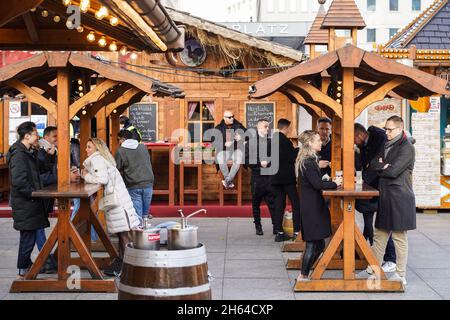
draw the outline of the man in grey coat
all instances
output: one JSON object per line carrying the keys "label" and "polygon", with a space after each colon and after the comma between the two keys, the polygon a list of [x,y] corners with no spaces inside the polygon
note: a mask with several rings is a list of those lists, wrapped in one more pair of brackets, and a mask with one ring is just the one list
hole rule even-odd
{"label": "man in grey coat", "polygon": [[150,156],[148,150],[144,145],[135,140],[131,132],[127,130],[121,130],[118,135],[120,146],[115,155],[115,159],[117,167],[122,176],[129,193],[135,209],[138,215],[142,218],[150,215],[150,207],[153,191],[154,176]]}
{"label": "man in grey coat", "polygon": [[415,159],[415,150],[404,131],[404,124],[402,118],[397,116],[392,116],[386,121],[385,128],[387,139],[385,146],[380,155],[372,161],[371,166],[377,171],[380,178],[379,183],[379,188],[380,194],[377,214],[375,226],[373,250],[378,260],[382,262],[388,239],[391,234],[393,239],[397,256],[397,265],[396,272],[390,280],[400,281],[406,286],[406,270],[408,251],[407,231],[416,229],[416,215],[415,196],[412,187],[412,175]]}

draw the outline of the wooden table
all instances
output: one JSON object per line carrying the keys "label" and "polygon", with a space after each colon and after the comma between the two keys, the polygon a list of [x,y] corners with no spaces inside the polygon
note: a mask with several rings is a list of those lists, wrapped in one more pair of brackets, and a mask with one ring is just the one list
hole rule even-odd
{"label": "wooden table", "polygon": [[[350,190],[339,189],[322,191],[325,198],[334,198],[341,201],[341,208],[343,211],[343,220],[336,231],[324,253],[317,263],[311,277],[311,281],[297,282],[294,291],[361,291],[365,292],[382,291],[405,291],[401,282],[389,281],[382,270],[379,263],[361,232],[355,222],[355,199],[369,199],[379,195],[378,191],[366,185],[360,186],[356,185],[354,189]],[[355,279],[355,252],[370,265],[379,267],[380,277],[380,281],[367,281],[367,279]],[[342,262],[343,266],[343,279],[322,279],[322,276],[332,260],[336,255],[340,255],[340,246],[343,242],[344,253]],[[356,249],[355,242],[360,249]]]}
{"label": "wooden table", "polygon": [[[71,183],[64,191],[58,191],[56,184],[32,193],[34,198],[56,198],[58,202],[58,221],[30,270],[25,276],[25,280],[17,280],[12,283],[10,292],[116,292],[116,287],[113,279],[105,279],[98,267],[108,265],[118,254],[108,235],[97,218],[96,213],[98,209],[98,201],[102,192],[102,185],[80,183]],[[56,246],[58,278],[37,279],[40,270],[44,265],[52,250]],[[109,258],[94,258],[91,253],[91,240],[90,235],[91,223],[110,256]],[[73,222],[70,221],[71,210],[69,201],[73,198],[81,198],[80,208]],[[87,268],[92,279],[81,278],[76,273],[82,268]],[[80,257],[78,258],[71,257],[70,243],[72,243]],[[97,193],[98,195],[93,204],[89,202]]]}
{"label": "wooden table", "polygon": [[[153,195],[168,195],[169,201],[169,206],[175,205],[175,165],[173,161],[172,162],[172,157],[173,151],[177,144],[171,143],[144,143],[147,147],[149,151],[156,150],[160,150],[167,151],[169,156],[168,166],[169,170],[168,179],[168,189],[159,189],[157,190],[153,189]],[[152,159],[153,161],[153,156]]]}

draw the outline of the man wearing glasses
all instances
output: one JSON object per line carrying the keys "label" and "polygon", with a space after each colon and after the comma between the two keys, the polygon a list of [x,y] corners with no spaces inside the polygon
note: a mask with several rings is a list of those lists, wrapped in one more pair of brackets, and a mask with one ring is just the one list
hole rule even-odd
{"label": "man wearing glasses", "polygon": [[[225,189],[235,188],[234,187],[233,181],[243,162],[243,136],[246,130],[246,129],[239,121],[235,120],[232,112],[228,110],[224,112],[223,119],[219,125],[214,128],[220,131],[221,139],[214,135],[213,140],[214,146],[217,152],[217,162],[224,178],[225,179],[221,181]],[[232,159],[233,162],[230,170],[227,163]],[[237,147],[240,141],[241,148]]]}
{"label": "man wearing glasses", "polygon": [[[394,242],[397,258],[397,264],[396,271],[389,280],[400,281],[406,286],[406,270],[408,251],[407,231],[416,229],[416,213],[415,198],[412,186],[412,172],[414,167],[415,157],[415,149],[404,131],[404,123],[401,117],[397,116],[392,116],[386,121],[385,128],[387,139],[385,146],[379,155],[371,162],[371,166],[377,171],[380,178],[379,183],[380,196],[375,226],[373,250],[378,260],[382,262],[383,257],[390,234]],[[372,268],[368,267],[367,272],[372,273]]]}

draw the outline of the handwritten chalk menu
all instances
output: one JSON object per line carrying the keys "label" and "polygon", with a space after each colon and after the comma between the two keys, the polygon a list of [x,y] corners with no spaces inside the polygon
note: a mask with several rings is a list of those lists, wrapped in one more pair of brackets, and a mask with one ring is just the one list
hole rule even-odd
{"label": "handwritten chalk menu", "polygon": [[142,136],[142,140],[146,142],[157,142],[157,113],[158,109],[156,103],[138,103],[132,105],[129,109],[129,116],[130,120],[135,127],[139,130]]}
{"label": "handwritten chalk menu", "polygon": [[270,130],[274,130],[275,110],[275,102],[250,102],[245,104],[245,108],[246,128],[256,128],[258,120],[265,119],[269,121],[270,126]]}

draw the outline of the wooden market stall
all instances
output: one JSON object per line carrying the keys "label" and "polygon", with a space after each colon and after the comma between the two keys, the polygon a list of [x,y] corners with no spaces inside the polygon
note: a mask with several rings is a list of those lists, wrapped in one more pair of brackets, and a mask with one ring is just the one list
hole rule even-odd
{"label": "wooden market stall", "polygon": [[[296,99],[298,103],[330,112],[341,119],[341,141],[342,150],[333,150],[333,171],[342,169],[344,179],[343,188],[333,192],[324,192],[324,196],[336,198],[340,206],[332,206],[333,215],[337,214],[336,210],[340,211],[342,219],[327,248],[317,264],[312,275],[312,282],[296,282],[295,291],[403,291],[402,283],[387,280],[382,272],[380,281],[374,284],[367,281],[355,279],[355,252],[359,250],[358,257],[371,265],[378,266],[380,265],[355,222],[355,199],[375,196],[376,192],[365,187],[355,189],[354,142],[354,134],[353,127],[355,119],[370,103],[382,99],[392,91],[400,97],[414,100],[437,93],[442,94],[450,94],[447,90],[447,81],[424,72],[383,58],[376,54],[364,51],[352,45],[346,46],[257,82],[252,86],[250,93],[253,98],[265,98],[278,91],[291,90],[291,97]],[[342,103],[332,98],[320,90],[324,73],[342,82]],[[343,272],[341,279],[323,279],[324,273],[331,261],[338,255],[341,242],[343,246]]]}
{"label": "wooden market stall", "polygon": [[[435,212],[439,209],[450,209],[450,144],[450,131],[445,129],[450,123],[450,100],[448,96],[437,96],[421,99],[417,101],[409,101],[410,111],[406,116],[411,128],[412,134],[416,138],[417,160],[414,172],[414,187],[417,207],[428,212]],[[378,47],[378,53],[386,59],[401,61],[418,69],[447,80],[450,80],[450,46],[448,20],[448,13],[450,9],[450,0],[436,0],[410,23],[401,30],[384,45]]]}
{"label": "wooden market stall", "polygon": [[[176,26],[159,2],[150,0],[137,0],[131,5],[124,1],[83,1],[68,1],[73,5],[72,10],[81,14],[81,24],[76,26],[77,20],[71,20],[67,7],[59,0],[40,0],[30,1],[13,0],[0,3],[0,47],[5,50],[56,50],[33,54],[30,58],[2,67],[0,73],[2,143],[0,152],[7,152],[8,146],[9,97],[26,97],[28,104],[33,103],[44,109],[58,127],[58,184],[33,193],[34,197],[49,197],[58,199],[58,220],[41,252],[23,281],[13,281],[11,292],[38,291],[83,291],[116,292],[114,281],[105,279],[99,269],[110,263],[117,253],[97,216],[101,187],[97,185],[85,185],[81,183],[70,183],[70,147],[69,122],[76,114],[80,119],[84,129],[81,133],[81,144],[85,143],[91,134],[90,121],[94,116],[97,121],[97,135],[106,140],[106,108],[120,101],[117,107],[129,106],[146,95],[173,96],[182,95],[182,91],[175,86],[118,67],[105,64],[86,53],[71,52],[63,50],[91,51],[103,51],[107,45],[110,51],[120,50],[126,55],[133,51],[164,52],[182,49],[184,44],[184,31]],[[37,279],[40,269],[55,246],[57,250],[58,273],[57,278]],[[91,253],[90,225],[95,228],[108,254],[108,258],[93,257]],[[77,265],[88,269],[92,279],[82,278],[70,285],[71,265]],[[74,221],[70,221],[70,198],[81,198],[81,208]],[[71,242],[80,258],[73,257],[70,251]],[[96,200],[92,204],[93,196],[98,193]]]}
{"label": "wooden market stall", "polygon": [[[293,129],[290,137],[296,140],[297,132],[297,106],[283,94],[276,94],[262,101],[251,100],[248,96],[248,88],[252,83],[287,67],[300,63],[304,57],[303,53],[281,45],[236,31],[215,23],[172,9],[166,9],[169,15],[177,24],[186,28],[185,45],[186,49],[182,52],[163,55],[141,53],[133,60],[112,55],[104,56],[111,65],[118,64],[129,69],[177,86],[184,90],[185,97],[181,99],[162,98],[143,99],[140,104],[131,107],[128,113],[135,126],[147,134],[152,128],[153,132],[147,136],[151,143],[161,143],[173,141],[181,142],[181,146],[188,146],[188,151],[193,155],[209,148],[203,137],[187,136],[196,128],[203,133],[221,122],[224,110],[232,110],[236,119],[246,126],[254,127],[259,117],[268,117],[273,128],[279,118],[292,119]],[[214,165],[203,164],[190,167],[184,165],[175,167],[176,207],[182,201],[185,206],[199,205],[199,196],[203,205],[208,205],[211,213],[233,214],[229,210],[221,209],[221,179]],[[223,195],[225,207],[232,203],[237,212],[242,212],[247,215],[252,214],[249,205],[251,199],[250,170],[242,169],[242,191],[237,191],[232,195]],[[152,161],[155,174],[155,189],[168,190],[168,156],[166,152],[155,152]],[[157,196],[153,198],[152,208],[154,214],[176,212],[173,206],[167,206],[167,196]],[[240,198],[244,207],[235,206]],[[144,106],[148,107],[147,111],[137,111]],[[185,196],[181,195],[182,189],[187,189]],[[183,188],[181,185],[180,176],[183,180]],[[150,116],[150,108],[154,108]],[[111,131],[112,137],[116,131]]]}

